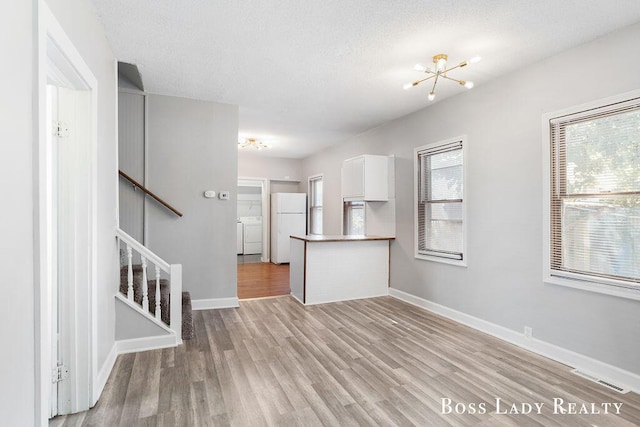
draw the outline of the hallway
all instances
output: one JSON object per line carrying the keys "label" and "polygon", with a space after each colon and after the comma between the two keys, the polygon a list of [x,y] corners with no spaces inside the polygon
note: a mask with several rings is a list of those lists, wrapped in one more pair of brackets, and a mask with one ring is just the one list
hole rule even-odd
{"label": "hallway", "polygon": [[240,300],[244,299],[270,297],[276,296],[287,295],[290,293],[289,280],[289,264],[257,263],[247,263],[243,264],[238,264],[238,297]]}

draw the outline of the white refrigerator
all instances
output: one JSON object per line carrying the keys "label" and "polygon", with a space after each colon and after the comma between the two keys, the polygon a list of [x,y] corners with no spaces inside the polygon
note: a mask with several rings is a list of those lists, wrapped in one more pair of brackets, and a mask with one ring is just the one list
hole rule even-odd
{"label": "white refrigerator", "polygon": [[287,263],[290,261],[290,236],[295,235],[302,236],[306,235],[306,193],[273,193],[271,196],[271,261],[276,264]]}

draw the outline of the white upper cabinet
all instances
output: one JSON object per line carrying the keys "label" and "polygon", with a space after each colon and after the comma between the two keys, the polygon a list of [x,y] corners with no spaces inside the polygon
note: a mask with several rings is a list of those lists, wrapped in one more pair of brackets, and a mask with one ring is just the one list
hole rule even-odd
{"label": "white upper cabinet", "polygon": [[342,167],[342,191],[344,200],[349,201],[357,200],[372,201],[388,201],[389,197],[389,185],[388,178],[389,158],[386,156],[372,155],[364,155],[345,160]]}

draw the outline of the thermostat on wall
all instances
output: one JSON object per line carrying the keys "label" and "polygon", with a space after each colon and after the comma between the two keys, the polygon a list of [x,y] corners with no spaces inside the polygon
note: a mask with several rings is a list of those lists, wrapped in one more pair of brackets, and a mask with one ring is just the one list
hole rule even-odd
{"label": "thermostat on wall", "polygon": [[224,200],[228,200],[229,198],[229,192],[227,191],[221,191],[219,194],[219,199]]}
{"label": "thermostat on wall", "polygon": [[212,190],[209,190],[204,192],[204,197],[207,198],[215,198],[216,194],[216,192]]}

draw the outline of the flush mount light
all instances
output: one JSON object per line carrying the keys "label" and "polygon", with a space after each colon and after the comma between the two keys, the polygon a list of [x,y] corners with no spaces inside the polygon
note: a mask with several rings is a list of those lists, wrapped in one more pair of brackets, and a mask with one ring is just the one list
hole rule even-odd
{"label": "flush mount light", "polygon": [[469,89],[473,88],[474,84],[470,81],[460,80],[449,77],[447,73],[458,68],[464,67],[471,63],[475,63],[480,61],[481,57],[475,57],[460,63],[450,68],[447,68],[447,64],[448,56],[445,54],[437,54],[432,59],[434,65],[433,69],[424,66],[420,64],[416,64],[413,68],[417,71],[427,74],[428,76],[422,79],[414,81],[413,83],[408,83],[403,86],[404,90],[409,89],[419,84],[428,80],[433,79],[433,84],[431,90],[428,95],[428,99],[432,102],[435,98],[435,90],[437,82],[441,78],[453,81]]}
{"label": "flush mount light", "polygon": [[243,149],[254,149],[258,150],[265,149],[269,148],[269,146],[262,142],[254,138],[245,138],[238,141],[238,148]]}

